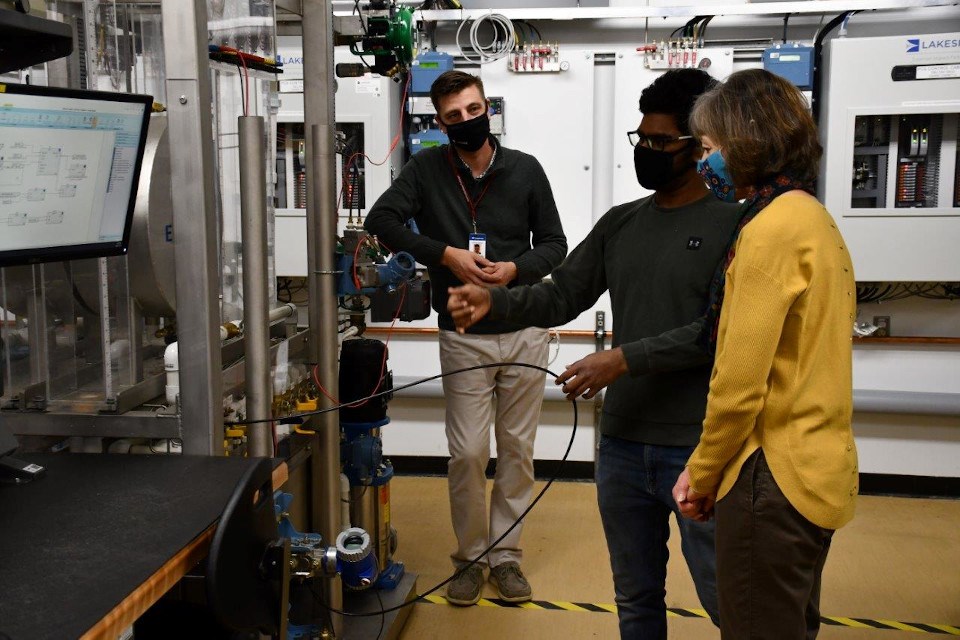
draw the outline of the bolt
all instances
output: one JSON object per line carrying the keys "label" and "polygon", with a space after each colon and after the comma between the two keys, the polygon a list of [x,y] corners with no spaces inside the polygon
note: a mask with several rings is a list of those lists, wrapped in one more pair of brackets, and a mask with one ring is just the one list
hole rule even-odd
{"label": "bolt", "polygon": [[588,166],[590,165],[584,165],[584,167],[583,167],[585,171],[588,171],[590,167]]}
{"label": "bolt", "polygon": [[621,58],[621,60],[624,56],[621,52],[619,55],[618,53],[618,58]]}
{"label": "bolt", "polygon": [[181,95],[179,98],[179,100],[180,104],[185,105],[187,102],[187,98],[185,95]]}

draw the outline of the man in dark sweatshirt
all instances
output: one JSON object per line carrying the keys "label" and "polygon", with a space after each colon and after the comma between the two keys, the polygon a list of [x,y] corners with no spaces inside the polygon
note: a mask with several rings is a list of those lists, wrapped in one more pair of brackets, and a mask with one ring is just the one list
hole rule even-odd
{"label": "man in dark sweatshirt", "polygon": [[[446,372],[480,364],[519,361],[546,366],[547,331],[503,320],[478,322],[468,333],[457,333],[447,309],[447,289],[467,282],[483,287],[537,283],[562,261],[568,248],[550,186],[541,166],[532,156],[500,146],[490,133],[489,108],[480,78],[460,71],[449,71],[439,76],[430,89],[438,121],[452,144],[424,150],[412,157],[392,186],[379,198],[367,216],[365,227],[394,251],[408,251],[429,270],[434,308],[439,312],[441,370]],[[448,481],[453,527],[459,544],[451,559],[460,571],[447,588],[447,600],[456,605],[472,605],[479,600],[484,580],[483,567],[490,566],[490,576],[504,601],[519,602],[531,599],[532,590],[521,570],[520,526],[516,527],[477,564],[466,566],[513,524],[528,505],[534,485],[533,448],[544,388],[544,375],[536,370],[513,367],[483,369],[443,378],[446,407],[446,434],[449,448]],[[489,460],[491,421],[495,424],[497,462],[489,516],[487,512],[485,469]],[[405,222],[413,218],[422,235],[411,232]]]}
{"label": "man in dark sweatshirt", "polygon": [[606,290],[610,291],[614,323],[614,348],[594,354],[569,366],[557,381],[569,396],[590,398],[610,384],[604,401],[596,475],[598,501],[613,570],[622,639],[667,639],[665,588],[670,513],[678,519],[682,549],[701,601],[714,623],[718,622],[713,523],[682,519],[670,492],[700,436],[713,359],[697,344],[710,283],[737,221],[737,206],[723,203],[706,190],[695,166],[701,152],[687,125],[694,100],[715,82],[700,70],[676,70],[665,73],[642,92],[639,104],[643,117],[637,131],[627,134],[635,149],[636,174],[641,185],[655,195],[612,208],[545,283],[511,289],[484,289],[468,286],[452,289],[448,306],[458,327],[464,328],[484,317],[546,327],[566,323],[591,307]]}

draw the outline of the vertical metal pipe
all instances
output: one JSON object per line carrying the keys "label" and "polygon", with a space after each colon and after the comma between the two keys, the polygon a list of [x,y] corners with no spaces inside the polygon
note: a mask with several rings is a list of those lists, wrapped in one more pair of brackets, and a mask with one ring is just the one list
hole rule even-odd
{"label": "vertical metal pipe", "polygon": [[[269,336],[269,307],[268,294],[266,180],[264,138],[265,134],[264,119],[259,116],[242,116],[238,118],[242,249],[243,318],[246,362],[245,367],[246,408],[248,419],[261,420],[271,417],[271,395]],[[270,457],[274,455],[272,432],[269,423],[249,424],[248,441],[250,455],[256,457]]]}
{"label": "vertical metal pipe", "polygon": [[217,225],[210,80],[207,43],[207,17],[205,0],[161,2],[164,46],[171,169],[173,224],[175,231],[175,278],[177,286],[177,321],[180,358],[180,398],[184,418],[183,449],[184,454],[214,454],[222,451],[222,375],[221,371],[218,249],[220,242]]}
{"label": "vertical metal pipe", "polygon": [[[303,0],[304,103],[307,163],[307,202],[306,215],[307,237],[310,349],[313,360],[318,363],[318,376],[333,397],[338,397],[336,281],[334,258],[337,222],[334,139],[335,133],[335,84],[333,58],[333,13],[331,0]],[[312,467],[312,523],[328,543],[335,540],[341,529],[339,502],[339,416],[332,412],[317,417],[315,427],[318,434],[317,453]],[[324,591],[329,608],[342,609],[342,591],[339,578],[334,578]],[[333,634],[338,637],[342,628],[342,618],[333,614]],[[329,402],[321,395],[322,405],[330,406]]]}
{"label": "vertical metal pipe", "polygon": [[[28,334],[30,373],[30,385],[49,380],[48,345],[46,310],[44,290],[44,273],[42,265],[35,265],[31,267],[32,283],[28,315]],[[25,401],[31,401],[28,397]]]}
{"label": "vertical metal pipe", "polygon": [[143,353],[144,316],[139,302],[135,298],[127,297],[127,320],[129,328],[129,347],[128,362],[130,379],[127,384],[134,384],[144,380]]}

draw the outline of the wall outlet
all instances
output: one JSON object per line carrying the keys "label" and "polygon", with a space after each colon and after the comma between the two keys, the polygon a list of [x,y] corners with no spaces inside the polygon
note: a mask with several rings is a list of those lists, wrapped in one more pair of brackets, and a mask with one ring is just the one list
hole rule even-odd
{"label": "wall outlet", "polygon": [[890,316],[873,316],[873,323],[877,328],[873,335],[876,337],[889,337],[891,334],[891,323]]}

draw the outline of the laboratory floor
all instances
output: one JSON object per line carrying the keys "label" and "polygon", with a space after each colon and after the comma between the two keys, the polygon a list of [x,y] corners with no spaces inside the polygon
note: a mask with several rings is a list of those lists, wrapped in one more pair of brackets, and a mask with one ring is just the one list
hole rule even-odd
{"label": "laboratory floor", "polygon": [[[549,602],[548,607],[520,608],[490,605],[461,608],[435,602],[416,604],[400,638],[404,640],[567,639],[618,639],[616,614],[602,611],[566,610],[568,603],[584,603],[612,609],[614,598],[609,562],[595,499],[595,485],[590,482],[556,482],[528,517],[523,536],[524,555],[523,568],[533,587],[535,600]],[[960,627],[960,501],[861,496],[855,520],[836,534],[823,577],[822,614],[829,617],[886,621],[886,627],[902,622]],[[395,477],[391,486],[393,524],[400,534],[397,558],[418,574],[418,594],[446,578],[451,570],[448,555],[454,547],[445,477]],[[882,630],[854,620],[841,620],[842,626],[822,626],[819,637],[828,640],[898,640],[959,635],[932,625],[928,631]],[[680,551],[676,524],[672,523],[666,605],[680,609],[701,608]],[[706,618],[669,617],[670,640],[717,640],[719,633]],[[495,587],[486,583],[483,598],[497,598]]]}

